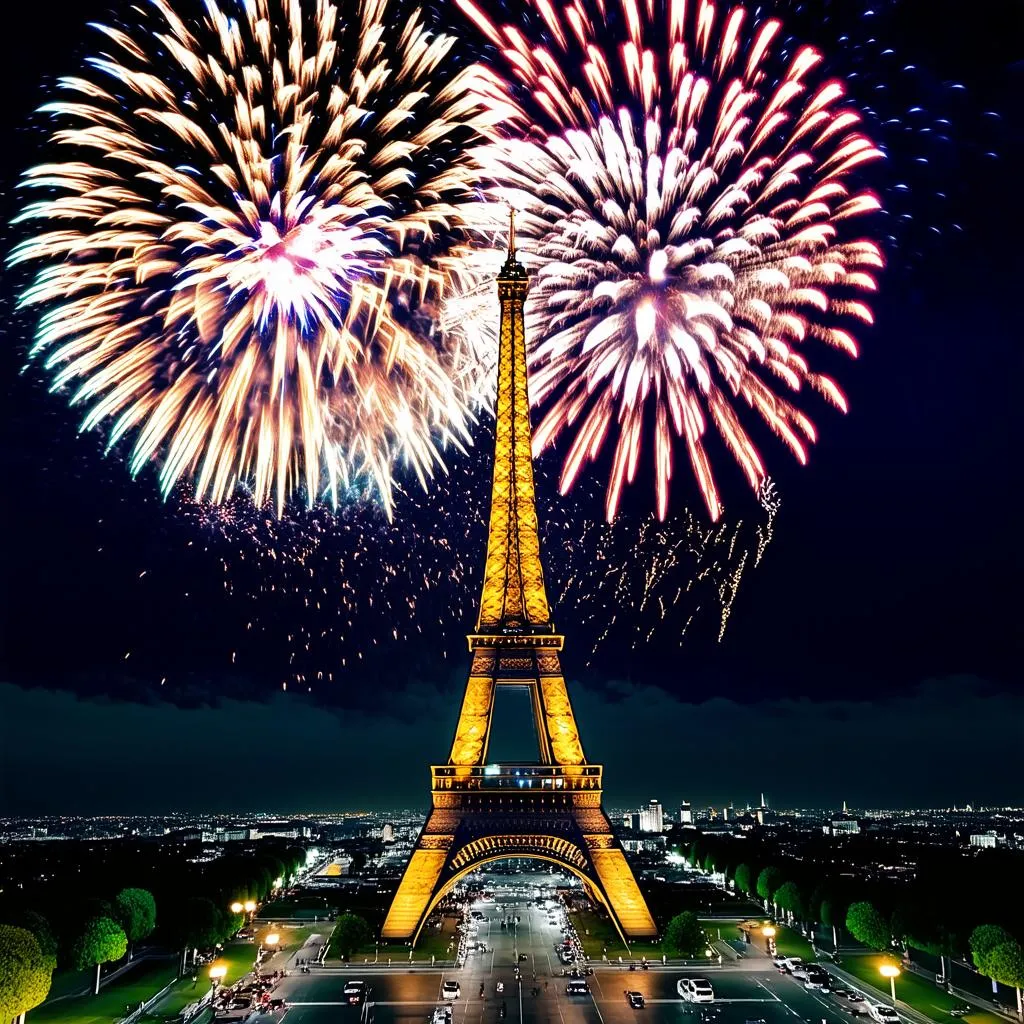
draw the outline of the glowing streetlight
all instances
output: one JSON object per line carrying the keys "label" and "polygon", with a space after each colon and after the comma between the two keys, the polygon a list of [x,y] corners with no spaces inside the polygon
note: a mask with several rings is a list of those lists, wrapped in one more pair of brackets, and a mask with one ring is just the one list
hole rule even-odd
{"label": "glowing streetlight", "polygon": [[235,914],[240,914],[244,911],[244,906],[241,902],[235,901],[230,906],[230,910]]}
{"label": "glowing streetlight", "polygon": [[765,925],[761,930],[762,935],[766,938],[766,948],[769,955],[773,955],[775,951],[774,938],[776,934],[776,929],[771,925]]}
{"label": "glowing streetlight", "polygon": [[882,964],[879,969],[882,976],[888,978],[890,982],[890,988],[892,1001],[894,1006],[896,1005],[895,978],[901,974],[900,968],[892,964]]}
{"label": "glowing streetlight", "polygon": [[222,983],[227,971],[227,965],[215,963],[209,968],[209,976],[211,980],[211,986],[213,993],[216,993],[218,985]]}
{"label": "glowing streetlight", "polygon": [[247,900],[243,905],[245,911],[250,914],[254,912],[257,906],[255,902],[251,900]]}

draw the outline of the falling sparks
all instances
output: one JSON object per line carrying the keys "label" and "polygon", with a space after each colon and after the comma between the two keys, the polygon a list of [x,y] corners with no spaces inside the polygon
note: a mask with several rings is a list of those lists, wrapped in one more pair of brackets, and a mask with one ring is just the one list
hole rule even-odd
{"label": "falling sparks", "polygon": [[[316,692],[373,674],[380,680],[397,671],[405,683],[420,667],[433,678],[440,663],[460,672],[467,626],[474,620],[481,582],[479,554],[485,542],[487,489],[480,486],[480,468],[462,462],[427,495],[412,489],[397,496],[398,514],[390,521],[360,494],[349,494],[336,512],[322,507],[277,518],[240,499],[218,506],[187,502],[180,512],[202,532],[210,555],[220,557],[225,590],[233,605],[243,610],[250,647],[278,653],[293,687]],[[762,490],[760,508],[739,520],[710,524],[688,509],[667,518],[619,516],[612,524],[587,518],[576,503],[557,497],[555,483],[542,466],[539,471],[539,507],[547,584],[557,622],[569,630],[569,658],[581,668],[652,643],[673,649],[682,643],[700,621],[721,641],[742,580],[759,564],[770,541],[779,501],[770,480]]]}
{"label": "falling sparks", "polygon": [[188,480],[198,501],[223,503],[243,488],[255,505],[281,510],[299,489],[310,506],[324,496],[332,505],[353,482],[368,480],[388,513],[393,504],[393,472],[399,463],[424,485],[440,466],[444,446],[466,444],[481,382],[457,337],[452,345],[435,327],[436,309],[448,296],[476,286],[475,252],[458,239],[483,216],[470,150],[492,135],[505,110],[496,77],[460,57],[449,34],[433,31],[424,12],[397,0],[357,0],[342,12],[331,0],[208,0],[203,17],[186,22],[166,0],[151,0],[128,26],[94,26],[104,36],[102,56],[91,58],[82,74],[59,79],[59,97],[41,109],[53,122],[53,160],[30,169],[20,183],[27,200],[16,220],[30,232],[7,257],[10,266],[27,265],[33,274],[19,301],[38,316],[32,356],[85,413],[81,429],[105,428],[111,447],[130,437],[131,473],[155,463],[164,495]]}
{"label": "falling sparks", "polygon": [[[719,519],[722,502],[706,441],[711,430],[720,437],[755,492],[764,486],[767,470],[746,423],[753,413],[804,463],[816,429],[792,397],[810,389],[843,411],[847,401],[832,377],[811,367],[816,347],[857,355],[855,331],[873,318],[864,296],[874,291],[883,256],[875,242],[849,236],[850,221],[881,208],[876,196],[855,184],[859,169],[881,156],[837,81],[817,79],[821,56],[809,46],[777,57],[778,20],[754,21],[741,6],[721,11],[709,0],[670,0],[664,8],[621,0],[610,7],[579,0],[556,6],[539,0],[525,12],[538,31],[493,22],[472,0],[456,2],[500,53],[519,100],[521,130],[486,148],[482,158],[495,194],[521,210],[523,260],[535,274],[527,311],[532,342],[531,401],[542,409],[533,444],[538,452],[567,438],[560,487],[565,493],[587,465],[611,449],[605,515],[614,518],[625,486],[635,481],[647,445],[659,519],[666,519],[677,448],[683,447],[712,520]],[[603,48],[609,22],[623,38],[621,47]]]}

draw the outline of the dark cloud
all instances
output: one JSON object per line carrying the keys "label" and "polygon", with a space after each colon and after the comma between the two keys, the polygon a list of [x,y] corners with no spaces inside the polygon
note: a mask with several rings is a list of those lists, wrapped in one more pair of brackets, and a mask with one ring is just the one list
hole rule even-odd
{"label": "dark cloud", "polygon": [[[267,703],[228,699],[203,707],[79,698],[67,692],[0,686],[0,717],[5,727],[0,759],[0,814],[277,810],[284,812],[426,805],[429,764],[445,760],[461,696],[456,688],[414,687],[387,695],[376,712],[325,710],[300,697],[283,693]],[[1024,696],[997,692],[978,678],[967,676],[928,681],[910,692],[871,702],[774,699],[744,704],[718,698],[687,704],[656,688],[613,683],[598,691],[574,687],[574,703],[589,758],[605,764],[607,802],[632,805],[657,795],[669,806],[684,797],[699,803],[756,800],[762,789],[776,806],[854,805],[905,806],[974,802],[998,804],[1019,800],[1016,746],[1024,719]],[[978,755],[984,751],[984,772],[978,771]]]}

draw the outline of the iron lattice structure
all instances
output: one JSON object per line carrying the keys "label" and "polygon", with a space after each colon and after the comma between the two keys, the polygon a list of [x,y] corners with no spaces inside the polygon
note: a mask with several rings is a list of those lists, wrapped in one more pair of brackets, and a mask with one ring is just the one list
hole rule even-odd
{"label": "iron lattice structure", "polygon": [[[486,563],[476,631],[467,637],[473,660],[448,764],[432,768],[432,807],[385,921],[382,938],[414,942],[433,907],[467,873],[494,860],[515,857],[542,859],[570,871],[582,880],[592,898],[604,905],[625,940],[656,935],[655,925],[601,804],[602,767],[586,762],[560,664],[563,640],[551,620],[541,560],[533,475],[524,318],[528,281],[525,269],[516,258],[512,224],[508,257],[498,277],[500,324],[494,460]],[[520,686],[530,691],[540,754],[537,762],[493,765],[486,760],[497,686]]]}

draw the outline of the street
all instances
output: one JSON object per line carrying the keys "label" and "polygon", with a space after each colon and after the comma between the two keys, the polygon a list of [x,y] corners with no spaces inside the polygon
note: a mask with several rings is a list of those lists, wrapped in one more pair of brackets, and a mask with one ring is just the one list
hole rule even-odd
{"label": "street", "polygon": [[[550,911],[528,902],[536,885],[556,884],[555,876],[530,875],[522,880],[497,875],[489,880],[495,902],[475,902],[471,908],[484,915],[470,941],[484,943],[487,951],[468,954],[464,968],[448,971],[353,964],[346,968],[324,968],[317,973],[292,975],[283,981],[276,994],[288,999],[287,1024],[359,1024],[363,1008],[346,1004],[342,993],[346,980],[363,979],[371,989],[370,999],[373,1024],[424,1024],[444,1001],[440,992],[445,979],[459,982],[462,994],[453,1003],[453,1024],[488,1024],[499,1021],[503,1003],[508,1024],[651,1024],[669,1020],[685,1024],[787,1024],[798,1020],[816,1024],[850,1024],[850,1017],[824,994],[805,990],[799,982],[775,971],[764,956],[754,956],[703,971],[656,967],[632,971],[616,965],[598,966],[588,980],[590,994],[569,996],[556,948],[564,939],[560,925],[550,923]],[[676,984],[681,977],[704,974],[715,988],[715,1003],[697,1007],[678,998]],[[647,1004],[642,1010],[627,1005],[625,990],[642,992]],[[518,927],[501,928],[501,919],[510,915],[521,918]],[[517,955],[524,955],[521,984],[514,976]]]}

